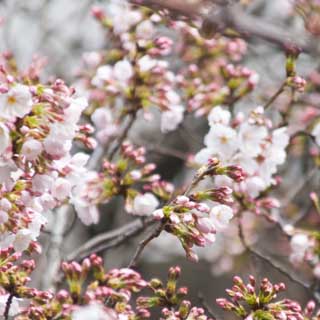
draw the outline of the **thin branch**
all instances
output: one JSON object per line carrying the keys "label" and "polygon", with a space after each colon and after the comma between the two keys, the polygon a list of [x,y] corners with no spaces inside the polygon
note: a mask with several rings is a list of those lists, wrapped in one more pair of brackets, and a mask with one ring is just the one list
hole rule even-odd
{"label": "thin branch", "polygon": [[14,294],[10,293],[6,302],[4,314],[3,315],[5,320],[8,320],[9,318],[10,309],[14,296]]}
{"label": "thin branch", "polygon": [[261,253],[246,242],[245,236],[241,220],[241,214],[239,217],[238,232],[240,240],[242,244],[248,252],[263,261],[283,275],[285,276],[293,282],[299,285],[305,289],[312,292],[313,296],[318,303],[320,303],[320,299],[317,294],[317,293],[313,291],[313,287],[312,285],[297,278],[290,273],[283,267],[276,262],[272,260],[272,258],[267,256],[265,253]]}
{"label": "thin branch", "polygon": [[137,262],[146,246],[154,239],[158,237],[164,229],[165,225],[166,224],[162,222],[158,224],[158,225],[152,232],[149,236],[140,242],[138,247],[133,257],[128,265],[128,268],[131,268],[136,266]]}
{"label": "thin branch", "polygon": [[317,173],[318,169],[317,167],[313,167],[305,176],[304,174],[304,179],[299,179],[299,180],[295,185],[293,189],[289,192],[287,196],[284,200],[282,206],[284,208],[288,206],[300,192],[309,182],[314,176]]}
{"label": "thin branch", "polygon": [[129,131],[131,128],[133,124],[136,119],[136,113],[134,110],[134,112],[130,114],[130,118],[122,133],[113,149],[111,150],[109,155],[107,159],[112,160],[114,156],[119,149],[126,138],[127,138]]}
{"label": "thin branch", "polygon": [[[197,18],[202,18],[207,21],[206,25],[212,24],[213,28],[221,29],[225,29],[229,28],[233,29],[241,36],[247,39],[254,37],[264,40],[282,48],[283,48],[289,44],[298,47],[305,53],[317,53],[318,51],[315,42],[310,41],[310,38],[304,37],[300,35],[292,34],[292,32],[286,31],[257,17],[255,17],[240,10],[239,6],[234,6],[234,8],[222,8],[219,15],[210,13],[205,16],[201,10],[199,3],[194,5],[186,4],[186,1],[182,0],[129,0],[131,3],[148,7],[152,9],[166,9],[173,13],[185,16],[192,19]],[[217,28],[217,23],[222,25]]]}
{"label": "thin branch", "polygon": [[145,146],[147,150],[148,151],[162,155],[169,156],[186,161],[188,158],[188,154],[187,154],[183,152],[165,147],[161,146],[145,145]]}
{"label": "thin branch", "polygon": [[198,295],[198,299],[199,299],[202,306],[205,310],[208,315],[213,319],[211,320],[216,320],[217,318],[217,317],[212,309],[209,305],[207,301],[205,299],[203,294],[201,293],[203,292],[199,292]]}
{"label": "thin branch", "polygon": [[88,256],[93,253],[98,253],[117,246],[121,244],[131,237],[135,236],[141,232],[147,227],[154,223],[153,219],[148,218],[146,219],[138,219],[127,224],[119,228],[98,235],[92,238],[77,249],[72,251],[65,259],[69,261],[74,260],[80,260]]}
{"label": "thin branch", "polygon": [[272,104],[284,91],[286,84],[286,82],[283,82],[279,89],[276,92],[266,103],[263,107],[265,111],[268,107],[272,105]]}

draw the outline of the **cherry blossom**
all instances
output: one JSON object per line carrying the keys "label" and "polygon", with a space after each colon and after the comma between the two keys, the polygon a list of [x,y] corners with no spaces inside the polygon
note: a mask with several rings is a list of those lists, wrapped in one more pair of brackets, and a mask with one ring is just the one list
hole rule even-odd
{"label": "cherry blossom", "polygon": [[20,117],[20,118],[24,116],[30,112],[32,108],[32,96],[29,87],[25,85],[17,83],[12,85],[9,89],[7,93],[2,93],[0,96],[0,101],[3,109],[2,116],[8,118],[16,117]]}
{"label": "cherry blossom", "polygon": [[159,202],[155,196],[151,193],[146,193],[141,195],[137,195],[134,199],[133,204],[133,212],[131,212],[135,215],[147,216],[152,214],[155,210],[159,204]]}

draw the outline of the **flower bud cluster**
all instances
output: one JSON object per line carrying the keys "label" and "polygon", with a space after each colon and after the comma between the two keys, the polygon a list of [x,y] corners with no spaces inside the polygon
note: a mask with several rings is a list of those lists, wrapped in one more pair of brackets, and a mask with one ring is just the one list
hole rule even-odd
{"label": "flower bud cluster", "polygon": [[181,42],[178,53],[181,60],[188,64],[188,66],[183,65],[180,70],[178,80],[179,86],[182,90],[183,97],[190,113],[194,111],[196,116],[200,116],[207,115],[214,106],[224,104],[241,99],[254,89],[258,81],[258,76],[255,72],[241,66],[235,66],[232,62],[241,60],[246,51],[246,43],[241,39],[228,39],[221,36],[210,39],[204,39],[196,27],[191,27],[188,23],[180,21],[173,21],[173,26],[181,35]]}
{"label": "flower bud cluster", "polygon": [[[121,147],[119,157],[114,163],[104,159],[103,165],[103,169],[100,173],[92,172],[86,177],[83,177],[83,183],[76,186],[74,200],[79,216],[85,224],[98,223],[98,215],[96,205],[100,203],[107,203],[114,197],[120,195],[124,197],[126,210],[130,213],[143,216],[149,215],[155,210],[159,203],[158,198],[165,200],[169,199],[173,190],[173,186],[169,183],[161,180],[160,176],[154,173],[156,165],[152,163],[146,163],[145,152],[145,147],[135,148],[130,142],[124,142]],[[145,193],[142,193],[136,188],[141,186]]]}
{"label": "flower bud cluster", "polygon": [[[198,115],[208,114],[214,105],[239,100],[252,91],[258,81],[258,75],[247,68],[233,65],[232,62],[240,60],[246,52],[246,43],[241,39],[231,39],[221,36],[210,39],[203,38],[196,28],[183,21],[174,21],[163,12],[159,14],[145,8],[143,10],[120,3],[112,6],[112,10],[106,10],[96,7],[92,10],[94,16],[106,30],[112,42],[112,50],[84,54],[84,59],[86,71],[79,73],[83,86],[88,92],[89,100],[94,107],[89,113],[96,112],[100,107],[104,110],[101,114],[111,110],[114,116],[109,128],[100,128],[97,137],[100,143],[106,144],[117,131],[118,120],[124,115],[134,113],[142,109],[146,119],[150,119],[154,116],[150,111],[150,106],[157,106],[161,112],[161,131],[165,133],[176,129],[183,120],[185,111],[194,112]],[[170,38],[163,34],[166,27],[177,32]],[[170,54],[171,61],[180,61],[183,63],[170,63],[162,57]],[[172,50],[174,39],[178,37],[178,44],[173,53]],[[184,105],[188,106],[186,111]]]}
{"label": "flower bud cluster", "polygon": [[[161,220],[165,227],[165,230],[177,237],[180,241],[185,251],[188,258],[193,261],[197,261],[198,257],[192,249],[193,245],[203,247],[212,244],[215,240],[215,235],[217,231],[223,231],[228,225],[233,216],[233,210],[231,206],[233,204],[232,189],[226,186],[222,187],[214,188],[178,196],[166,206],[153,212],[154,219]],[[210,159],[207,165],[200,168],[194,179],[191,186],[194,187],[207,176],[226,175],[239,182],[243,180],[243,172],[241,168],[237,166],[222,167],[217,159]],[[213,205],[211,208],[206,202],[210,200]]]}
{"label": "flower bud cluster", "polygon": [[[12,314],[20,313],[15,319],[19,320],[36,319],[44,320],[56,317],[63,319],[74,319],[78,320],[91,319],[106,319],[110,320],[125,319],[134,319],[139,320],[152,318],[151,308],[161,308],[164,319],[189,320],[210,320],[204,313],[203,308],[192,307],[190,302],[184,299],[188,292],[186,287],[177,288],[177,281],[181,272],[179,267],[170,268],[166,286],[158,279],[147,281],[143,280],[139,273],[127,268],[105,271],[102,259],[94,254],[84,260],[81,264],[75,261],[62,263],[61,267],[67,286],[54,294],[52,293],[24,287],[34,266],[32,261],[22,261],[15,271],[15,277],[21,274],[21,281],[17,280],[8,287],[8,291],[17,299],[12,302]],[[9,256],[7,252],[0,252],[0,259],[6,259],[8,267],[18,259],[17,254]],[[152,297],[140,296],[140,292],[147,288],[152,291]],[[21,298],[31,298],[30,304],[22,308]],[[6,304],[6,300],[1,298],[9,296],[4,294],[0,296],[0,309]],[[135,303],[135,295],[139,295]]]}
{"label": "flower bud cluster", "polygon": [[221,298],[217,300],[217,304],[226,311],[233,312],[239,319],[275,319],[279,320],[283,319],[302,320],[304,319],[301,306],[296,302],[288,299],[276,300],[278,293],[285,290],[285,283],[273,284],[266,278],[261,281],[260,285],[256,283],[256,279],[252,276],[249,277],[249,283],[246,284],[239,276],[235,276],[233,280],[234,286],[230,289],[225,290],[230,298],[228,299]]}
{"label": "flower bud cluster", "polygon": [[210,318],[205,315],[204,309],[195,307],[192,306],[190,301],[185,300],[185,298],[188,293],[188,289],[185,287],[177,287],[177,280],[179,279],[181,271],[179,266],[169,268],[168,276],[168,280],[165,286],[159,279],[152,279],[147,286],[153,291],[153,295],[148,297],[142,296],[137,299],[137,304],[138,308],[151,309],[157,307],[162,307],[162,319],[171,320],[210,320]]}
{"label": "flower bud cluster", "polygon": [[[54,295],[49,295],[45,301],[37,299],[33,299],[29,307],[25,309],[17,319],[21,320],[37,318],[38,319],[47,319],[51,317],[61,316],[64,319],[69,319],[71,314],[77,314],[77,311],[81,305],[86,306],[95,306],[92,311],[92,315],[97,309],[101,308],[101,314],[104,313],[110,315],[110,319],[117,319],[120,314],[127,317],[137,315],[136,319],[142,319],[147,317],[138,317],[140,315],[144,315],[143,310],[136,313],[129,304],[133,293],[137,293],[147,286],[147,282],[143,280],[138,273],[130,269],[114,269],[106,272],[103,265],[103,260],[96,255],[92,255],[88,258],[84,259],[81,264],[73,261],[69,263],[63,262],[61,267],[68,287],[59,291]],[[105,300],[113,308],[103,307]]]}
{"label": "flower bud cluster", "polygon": [[21,253],[15,253],[13,247],[8,247],[8,248],[0,250],[0,286],[5,290],[12,293],[21,294],[25,293],[25,286],[30,280],[30,273],[34,270],[35,266],[35,262],[32,260],[21,260]]}
{"label": "flower bud cluster", "polygon": [[[116,134],[116,128],[123,115],[136,113],[140,109],[144,111],[145,118],[153,118],[149,109],[153,106],[158,107],[161,112],[161,131],[166,132],[176,129],[183,119],[184,110],[176,88],[176,75],[170,70],[169,62],[162,58],[171,52],[173,41],[169,38],[158,34],[156,26],[163,23],[162,18],[158,15],[148,10],[136,10],[120,4],[113,6],[112,13],[99,8],[93,10],[94,15],[106,30],[113,42],[112,49],[101,53],[93,52],[84,56],[84,60],[87,71],[80,74],[82,82],[89,95],[89,100],[95,107],[95,113],[101,106],[104,111],[98,114],[106,113],[106,109],[112,112],[114,120],[109,128],[99,128],[97,135],[98,140],[103,144],[107,143],[111,135]],[[117,27],[117,23],[122,24],[121,28]]]}

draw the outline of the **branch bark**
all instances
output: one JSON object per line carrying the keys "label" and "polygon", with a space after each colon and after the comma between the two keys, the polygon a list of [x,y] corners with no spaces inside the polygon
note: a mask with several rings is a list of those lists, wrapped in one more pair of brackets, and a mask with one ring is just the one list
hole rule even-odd
{"label": "branch bark", "polygon": [[91,239],[68,255],[67,254],[66,260],[70,261],[73,260],[80,260],[88,256],[93,253],[98,253],[117,246],[121,244],[130,238],[135,236],[153,224],[154,224],[154,220],[149,218],[146,219],[138,219],[127,224],[121,227],[108,232],[103,233],[96,236]]}
{"label": "branch bark", "polygon": [[[152,9],[166,9],[175,14],[178,14],[192,19],[201,18],[206,21],[206,28],[211,24],[214,29],[222,30],[229,28],[234,29],[239,36],[249,40],[254,37],[271,43],[283,49],[288,45],[292,45],[298,47],[304,52],[310,54],[317,54],[319,51],[316,41],[312,41],[312,38],[304,36],[300,34],[293,34],[292,32],[284,30],[280,27],[246,13],[237,6],[222,7],[218,14],[215,11],[205,15],[200,9],[201,5],[197,4],[197,5],[186,4],[184,0],[169,0],[165,1],[157,0],[129,0],[129,2],[134,4],[148,7]],[[215,1],[218,7],[222,5]]]}

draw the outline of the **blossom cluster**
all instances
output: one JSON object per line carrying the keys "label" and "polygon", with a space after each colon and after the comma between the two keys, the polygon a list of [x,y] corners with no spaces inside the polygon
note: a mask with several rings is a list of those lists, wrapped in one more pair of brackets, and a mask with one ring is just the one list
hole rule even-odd
{"label": "blossom cluster", "polygon": [[[18,320],[38,319],[87,320],[133,320],[154,319],[159,313],[162,320],[211,320],[202,307],[194,307],[186,298],[189,289],[176,284],[181,272],[179,267],[170,268],[166,284],[158,279],[146,280],[139,272],[127,267],[105,270],[103,259],[90,251],[90,242],[84,244],[89,253],[81,260],[64,262],[52,282],[55,290],[42,291],[31,287],[30,281],[36,266],[35,259],[25,257],[42,251],[38,239],[49,217],[63,206],[73,206],[80,220],[86,225],[99,223],[99,205],[110,203],[115,197],[123,197],[126,212],[138,218],[119,235],[111,230],[109,247],[120,245],[141,230],[134,226],[157,226],[153,233],[140,243],[130,265],[135,265],[145,246],[163,231],[179,240],[189,260],[198,261],[198,247],[207,247],[216,241],[217,234],[225,232],[227,241],[217,250],[212,248],[207,257],[220,256],[215,268],[229,271],[232,264],[224,252],[227,245],[234,254],[251,249],[243,230],[250,229],[260,214],[268,216],[269,210],[280,206],[279,202],[268,194],[279,184],[278,169],[285,162],[290,141],[289,130],[292,107],[296,102],[296,93],[305,91],[308,83],[296,73],[296,62],[300,49],[287,47],[286,78],[279,90],[265,105],[246,112],[239,112],[236,104],[254,90],[259,80],[258,74],[240,63],[248,48],[244,39],[216,34],[210,39],[198,22],[177,16],[173,19],[167,10],[154,11],[147,8],[132,7],[121,2],[110,4],[107,9],[93,7],[92,14],[104,29],[109,41],[105,49],[83,54],[83,65],[77,74],[78,80],[73,88],[60,79],[39,83],[44,59],[35,59],[25,72],[18,71],[13,56],[7,52],[0,59],[0,316],[7,320],[11,316]],[[141,114],[148,122],[159,114],[160,131],[165,134],[182,127],[185,116],[207,117],[210,129],[204,139],[204,147],[188,163],[199,168],[189,187],[181,192],[155,172],[157,165],[148,161],[146,148],[127,141],[130,130]],[[259,285],[252,275],[248,284],[236,275],[233,287],[226,291],[230,298],[217,300],[219,306],[244,320],[302,320],[319,318],[314,302],[309,302],[304,310],[296,301],[276,298],[285,288],[284,283],[272,284],[266,277]],[[282,225],[279,218],[278,226],[290,239],[291,261],[295,264],[305,261],[312,267],[315,278],[320,278],[320,233],[316,230],[305,230]],[[319,0],[296,0],[295,5],[305,19],[306,28],[314,35],[319,35]],[[291,100],[278,127],[265,115],[265,110],[286,90],[291,91]],[[304,115],[304,134],[320,147],[319,112],[312,110]],[[64,235],[52,230],[52,243],[58,252]],[[317,167],[320,163],[319,149],[312,160]],[[317,75],[313,75],[313,85],[317,87]],[[249,222],[245,220],[246,211],[250,211]],[[58,253],[54,263],[61,261]],[[85,151],[94,150],[90,157]]]}
{"label": "blossom cluster", "polygon": [[[174,130],[182,122],[184,110],[181,100],[176,88],[177,84],[176,75],[170,70],[168,61],[162,58],[170,53],[174,42],[169,38],[158,34],[156,27],[163,21],[159,15],[148,10],[130,10],[123,4],[112,4],[107,12],[100,8],[94,7],[93,14],[106,30],[113,42],[113,49],[105,52],[92,52],[85,55],[84,59],[86,72],[80,72],[80,86],[83,90],[88,92],[89,100],[96,109],[102,107],[113,111],[113,126],[125,115],[136,114],[139,110],[143,111],[145,118],[152,118],[151,107],[156,105],[161,112],[161,131],[166,132]],[[113,127],[112,127],[99,133],[99,139],[101,143],[107,143]],[[123,12],[127,12],[126,24],[123,21]],[[120,19],[122,27],[117,26]]]}
{"label": "blossom cluster", "polygon": [[[241,99],[253,90],[258,81],[258,75],[250,69],[231,63],[240,61],[246,51],[246,43],[240,39],[231,39],[224,37],[206,39],[201,35],[196,27],[191,27],[189,23],[178,20],[174,21],[168,18],[164,12],[156,13],[148,9],[140,10],[121,4],[114,3],[105,10],[99,7],[94,7],[92,11],[93,15],[103,26],[112,42],[112,50],[104,50],[100,52],[90,52],[84,55],[84,70],[79,71],[79,86],[87,95],[92,106],[86,111],[90,114],[101,107],[104,111],[97,114],[102,115],[106,121],[98,120],[102,124],[110,124],[100,129],[97,135],[98,141],[102,144],[108,143],[114,134],[121,118],[126,115],[133,115],[142,109],[145,119],[151,120],[154,116],[152,107],[156,106],[161,112],[161,118],[160,129],[164,133],[177,129],[187,112],[194,112],[196,116],[206,115],[216,104],[235,102]],[[170,33],[161,31],[160,27],[170,29]],[[179,41],[173,50],[173,44],[177,37]],[[112,117],[105,110],[112,110]],[[124,23],[122,15],[127,15]],[[117,26],[120,20],[122,27]],[[171,60],[165,59],[168,55]]]}
{"label": "blossom cluster", "polygon": [[226,177],[218,177],[215,182],[219,185],[223,185],[232,186],[235,191],[248,202],[247,206],[254,204],[253,209],[259,213],[261,209],[277,206],[277,202],[273,200],[260,199],[254,203],[254,201],[263,191],[278,183],[274,177],[279,165],[283,164],[286,158],[286,148],[289,142],[289,137],[286,127],[272,128],[272,124],[270,120],[264,116],[264,111],[262,107],[258,107],[252,111],[246,116],[242,113],[238,113],[232,120],[230,111],[217,105],[209,114],[208,119],[210,129],[204,140],[205,147],[196,154],[195,161],[200,164],[205,163],[210,157],[215,156],[219,157],[223,165],[234,164],[241,166],[246,173],[246,178],[238,185],[233,186],[231,179]]}
{"label": "blossom cluster", "polygon": [[[197,261],[198,257],[192,249],[194,245],[202,247],[211,244],[215,241],[215,232],[225,230],[233,216],[233,210],[231,206],[233,204],[232,189],[226,186],[217,188],[208,189],[191,193],[192,188],[196,187],[202,180],[208,176],[213,177],[219,175],[226,175],[239,182],[243,180],[244,174],[241,168],[237,166],[231,166],[223,167],[217,159],[211,158],[208,163],[198,170],[194,180],[191,185],[190,190],[183,195],[178,196],[167,205],[153,212],[153,216],[163,224],[166,231],[176,236],[180,241],[185,251],[187,256],[190,260]],[[205,202],[209,201],[214,205],[211,207]]]}
{"label": "blossom cluster", "polygon": [[285,231],[287,231],[291,237],[290,242],[290,246],[291,252],[289,257],[292,264],[296,266],[300,266],[304,262],[306,263],[312,268],[314,277],[318,279],[320,278],[320,259],[319,254],[320,242],[320,238],[319,233],[315,230],[303,230],[296,228],[296,229],[291,226],[286,226]]}
{"label": "blossom cluster", "polygon": [[73,141],[78,141],[90,148],[95,147],[95,141],[88,135],[93,131],[89,125],[78,123],[82,112],[87,106],[87,100],[76,95],[74,89],[69,87],[61,80],[57,80],[50,85],[43,85],[29,78],[29,84],[18,74],[17,76],[8,69],[3,68],[1,72],[1,92],[0,96],[1,104],[0,135],[0,192],[1,196],[0,213],[0,227],[1,231],[0,240],[2,249],[12,245],[18,253],[27,249],[38,238],[41,228],[46,222],[45,213],[67,202],[72,201],[73,196],[72,191],[80,176],[86,171],[84,167],[88,159],[87,155],[81,152],[71,156],[70,152]]}

